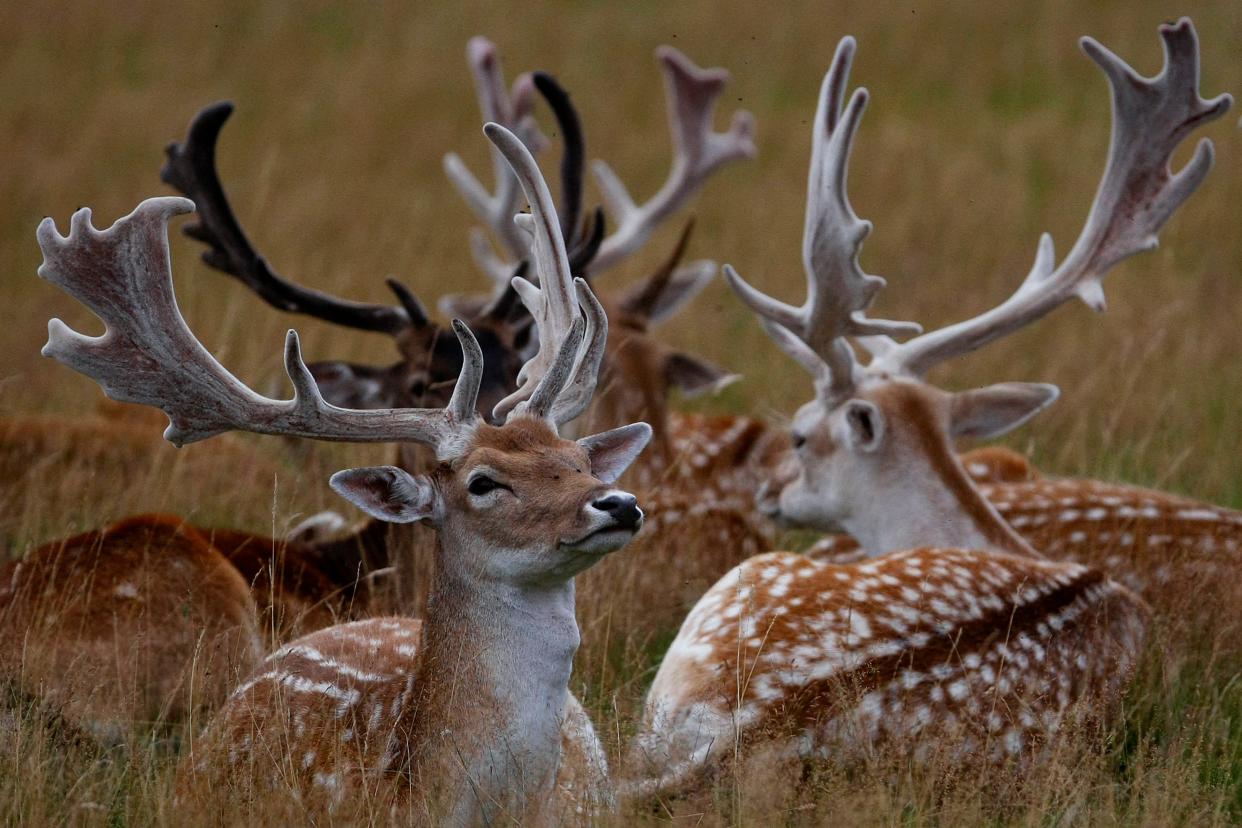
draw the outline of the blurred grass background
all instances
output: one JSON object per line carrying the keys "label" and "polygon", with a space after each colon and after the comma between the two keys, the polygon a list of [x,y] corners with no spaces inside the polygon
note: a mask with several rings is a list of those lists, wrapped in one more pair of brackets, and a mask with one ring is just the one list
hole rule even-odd
{"label": "blurred grass background", "polygon": [[[1107,85],[1076,39],[1091,34],[1147,75],[1161,67],[1158,23],[1192,13],[1201,37],[1203,94],[1242,93],[1242,7],[1232,0],[1178,6],[1165,2],[864,3],[606,2],[285,4],[71,3],[0,3],[0,261],[6,308],[0,332],[0,414],[88,415],[101,397],[95,384],[38,355],[49,316],[95,333],[100,325],[63,293],[37,280],[36,224],[49,214],[64,228],[73,209],[89,205],[103,228],[147,197],[170,192],[158,179],[163,153],[201,106],[226,97],[238,104],[219,148],[221,174],[244,226],[278,273],[356,300],[390,301],[383,276],[405,278],[430,305],[442,294],[485,287],[465,248],[471,216],[441,172],[442,155],[458,151],[483,178],[490,170],[464,51],[469,36],[484,33],[499,45],[507,76],[531,69],[551,70],[572,93],[583,117],[590,156],[607,159],[641,200],[662,183],[670,158],[661,78],[651,52],[660,43],[674,44],[702,66],[725,66],[735,75],[721,101],[718,126],[738,107],[755,113],[759,157],[718,172],[691,207],[699,222],[689,255],[733,263],[751,282],[778,296],[800,301],[804,284],[799,254],[814,97],[839,37],[853,33],[860,43],[852,81],[874,95],[854,149],[850,192],[856,211],[877,226],[862,256],[865,269],[890,279],[875,315],[941,326],[1001,302],[1029,270],[1039,232],[1049,230],[1063,255],[1082,225],[1106,157],[1109,129]],[[1242,338],[1242,141],[1234,113],[1200,131],[1217,143],[1217,168],[1162,234],[1160,249],[1122,264],[1106,282],[1111,309],[1099,318],[1079,304],[981,353],[944,367],[932,379],[952,389],[1005,380],[1057,381],[1063,400],[1009,440],[1050,473],[1126,480],[1242,508]],[[323,483],[329,470],[386,458],[384,447],[326,447],[311,463],[272,439],[244,437],[155,454],[149,467],[72,476],[51,463],[0,514],[10,556],[44,540],[136,511],[174,509],[204,521],[272,532],[299,513],[340,506]],[[1186,665],[1146,681],[1123,745],[1103,763],[1147,795],[1102,794],[1093,773],[1051,795],[1061,814],[1126,814],[1136,822],[1234,813],[1242,754],[1234,666],[1210,682]],[[391,341],[278,313],[198,261],[199,246],[173,232],[173,255],[179,301],[194,330],[225,364],[258,389],[279,384],[282,332],[296,325],[308,359],[393,360]],[[700,406],[779,419],[811,394],[805,376],[769,343],[748,313],[718,283],[662,335],[745,375],[745,381]],[[841,814],[900,814],[910,785],[848,779]],[[664,255],[679,229],[674,221],[639,255],[606,278],[611,285],[637,278]],[[127,770],[105,784],[162,797],[162,783]],[[591,691],[596,716],[616,707],[615,686]],[[117,792],[122,821],[151,816]],[[1179,735],[1176,725],[1185,711],[1204,727]],[[934,822],[938,792],[913,785],[914,798],[929,797]],[[1193,810],[1209,788],[1222,795]]]}

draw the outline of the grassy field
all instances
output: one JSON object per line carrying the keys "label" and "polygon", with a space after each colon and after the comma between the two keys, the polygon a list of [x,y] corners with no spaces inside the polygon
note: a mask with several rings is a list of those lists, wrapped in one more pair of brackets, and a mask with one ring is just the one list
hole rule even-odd
{"label": "grassy field", "polygon": [[[606,158],[640,197],[654,191],[667,171],[669,150],[654,46],[671,42],[701,64],[733,71],[718,123],[736,106],[755,113],[759,157],[720,172],[694,204],[698,230],[689,255],[731,262],[753,283],[783,297],[801,296],[800,242],[810,123],[820,80],[841,35],[860,40],[853,80],[874,94],[855,149],[850,193],[858,214],[875,222],[863,265],[890,280],[875,315],[939,326],[1001,301],[1027,273],[1041,230],[1067,251],[1085,216],[1106,154],[1109,124],[1107,85],[1076,39],[1090,33],[1146,74],[1161,66],[1157,24],[1192,12],[1201,37],[1205,95],[1242,91],[1242,14],[1231,0],[1176,6],[1154,2],[957,4],[793,3],[604,3],[279,5],[51,2],[0,2],[0,260],[6,311],[0,333],[0,413],[89,417],[101,399],[95,384],[38,356],[51,315],[91,332],[99,325],[69,298],[36,278],[35,225],[49,214],[64,228],[73,209],[86,204],[103,227],[147,197],[169,192],[158,180],[164,143],[180,137],[197,108],[224,97],[238,104],[221,142],[221,172],[249,234],[280,273],[340,295],[387,302],[383,276],[401,276],[432,303],[438,294],[484,287],[465,250],[470,216],[441,172],[441,156],[455,150],[482,173],[487,155],[463,53],[469,35],[484,33],[499,44],[508,72],[545,68],[563,80],[582,112],[591,156]],[[1217,145],[1217,168],[1163,234],[1160,249],[1122,265],[1106,283],[1111,309],[1099,318],[1078,305],[933,377],[951,389],[1004,380],[1057,381],[1064,393],[1057,406],[1009,439],[1048,472],[1129,481],[1242,509],[1242,344],[1236,335],[1242,304],[1242,146],[1235,113],[1202,129]],[[800,786],[752,768],[724,780],[704,802],[678,802],[644,816],[714,824],[1223,823],[1242,820],[1242,665],[1223,657],[1212,629],[1166,648],[1159,634],[1122,720],[1100,749],[1058,757],[1022,779],[911,768],[888,756],[860,768],[813,768]],[[313,510],[340,507],[324,483],[330,469],[379,461],[385,448],[328,447],[309,463],[278,441],[238,437],[228,447],[156,448],[144,468],[88,468],[62,455],[7,470],[0,516],[1,555],[19,556],[34,544],[137,511],[173,510],[206,522],[270,532]],[[38,823],[186,823],[168,802],[173,757],[158,748],[117,755],[65,750],[29,729],[17,757],[0,764],[0,820]],[[282,332],[296,324],[309,358],[395,359],[390,341],[281,315],[198,262],[196,245],[176,235],[173,250],[179,300],[193,328],[225,364],[259,389],[279,382]],[[665,336],[744,375],[745,380],[702,407],[781,418],[811,393],[802,373],[770,344],[742,306],[716,284]],[[659,647],[631,648],[622,681],[581,681],[599,727],[618,756]],[[661,257],[677,231],[671,226],[608,280],[635,279]]]}

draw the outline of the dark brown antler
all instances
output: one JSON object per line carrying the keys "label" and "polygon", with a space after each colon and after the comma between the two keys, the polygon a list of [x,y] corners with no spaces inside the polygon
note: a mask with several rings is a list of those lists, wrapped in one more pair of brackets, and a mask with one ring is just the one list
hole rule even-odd
{"label": "dark brown antler", "polygon": [[273,272],[266,261],[253,247],[237,220],[218,177],[215,156],[219,133],[234,109],[230,102],[218,102],[203,109],[192,120],[184,142],[170,144],[166,150],[168,159],[161,171],[162,180],[195,202],[200,220],[184,227],[185,234],[210,246],[201,257],[209,266],[236,278],[273,306],[288,312],[303,314],[348,327],[396,335],[412,327],[417,328],[428,324],[426,312],[405,286],[389,281],[401,301],[399,306],[364,303],[343,299],[289,282]]}

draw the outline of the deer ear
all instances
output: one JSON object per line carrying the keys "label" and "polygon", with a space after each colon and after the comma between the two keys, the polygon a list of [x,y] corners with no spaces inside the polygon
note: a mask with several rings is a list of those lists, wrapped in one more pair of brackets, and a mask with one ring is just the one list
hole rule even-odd
{"label": "deer ear", "polygon": [[383,521],[395,523],[408,523],[426,519],[436,519],[441,515],[442,505],[438,490],[425,475],[413,476],[398,467],[380,466],[345,470],[335,473],[329,480],[334,491],[366,513]]}
{"label": "deer ear", "polygon": [[592,474],[604,483],[613,483],[621,476],[647,445],[652,435],[652,429],[648,424],[639,422],[579,439],[577,443],[587,451],[590,461]]}
{"label": "deer ear", "polygon": [[840,406],[836,425],[834,429],[836,439],[853,450],[871,453],[883,444],[886,428],[886,421],[884,415],[878,406],[868,401],[852,398]]}
{"label": "deer ear", "polygon": [[1021,425],[1055,401],[1059,395],[1059,389],[1051,384],[1010,382],[997,384],[954,394],[951,401],[950,418],[950,433],[953,438],[967,437],[985,439],[1001,435]]}
{"label": "deer ear", "polygon": [[677,387],[684,397],[691,398],[709,393],[714,394],[736,381],[740,379],[740,375],[728,371],[696,356],[677,350],[667,354],[664,360],[664,371],[666,383],[671,387]]}

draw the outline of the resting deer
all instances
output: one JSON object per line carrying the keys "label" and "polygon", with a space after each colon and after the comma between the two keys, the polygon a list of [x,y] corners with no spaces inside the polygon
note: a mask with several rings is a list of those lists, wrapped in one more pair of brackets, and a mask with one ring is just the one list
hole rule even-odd
{"label": "resting deer", "polygon": [[[896,345],[878,329],[846,329],[874,353],[866,368],[851,368],[857,392],[826,413],[821,402],[807,404],[796,416],[791,435],[801,459],[791,458],[764,495],[764,511],[783,522],[848,532],[869,556],[927,543],[958,543],[1026,554],[1030,546],[1047,555],[1102,567],[1164,609],[1184,611],[1189,594],[1199,595],[1204,583],[1232,584],[1226,573],[1241,564],[1242,513],[1143,488],[1090,480],[1042,479],[1010,460],[1008,476],[1028,479],[989,481],[975,492],[950,446],[957,437],[990,437],[1020,424],[1056,398],[1056,388],[1008,383],[958,394],[948,394],[923,381],[927,372],[942,362],[981,347],[1034,322],[1078,295],[1098,311],[1104,308],[1101,280],[1115,264],[1156,244],[1156,232],[1205,177],[1212,162],[1211,142],[1204,140],[1187,166],[1173,176],[1167,168],[1172,151],[1191,130],[1226,113],[1232,100],[1227,94],[1206,102],[1198,96],[1198,51],[1193,27],[1187,21],[1162,31],[1168,58],[1163,74],[1147,81],[1088,41],[1083,46],[1103,67],[1114,89],[1114,128],[1109,162],[1085,226],[1067,258],[1057,267],[1050,236],[1041,238],[1033,272],[1005,303],[978,316]],[[778,342],[824,383],[819,352],[827,347],[810,327],[817,313],[844,297],[824,294],[812,279],[809,302],[797,310],[760,294],[728,270],[727,278],[743,300],[762,317]],[[820,550],[839,562],[850,554],[853,543],[832,539]],[[866,225],[838,220],[830,229],[844,235]],[[879,283],[858,281],[873,295]]]}
{"label": "resting deer", "polygon": [[332,476],[333,489],[374,517],[393,522],[427,521],[439,531],[435,587],[425,622],[390,617],[334,627],[295,642],[277,653],[236,692],[192,752],[194,768],[263,787],[282,782],[334,798],[354,782],[384,784],[457,824],[505,814],[529,816],[545,806],[566,753],[581,757],[594,788],[602,784],[603,758],[589,721],[567,688],[579,631],[574,617],[573,576],[628,541],[642,524],[635,497],[611,485],[648,441],[651,428],[641,423],[569,442],[555,431],[590,405],[608,323],[585,282],[572,284],[554,207],[532,157],[512,133],[495,124],[485,130],[514,166],[533,212],[521,225],[531,232],[541,287],[517,280],[539,326],[539,350],[521,369],[518,389],[497,404],[495,427],[476,415],[476,399],[484,368],[480,347],[464,323],[453,323],[464,354],[461,374],[445,409],[350,410],[326,404],[302,358],[296,333],[288,336],[284,361],[296,393],[290,401],[268,399],[251,391],[215,361],[187,329],[172,292],[166,221],[194,207],[182,198],[150,199],[104,233],[91,228],[87,209],[75,214],[66,238],[46,219],[38,233],[45,260],[39,272],[99,314],[108,328],[102,337],[85,337],[53,319],[44,353],[95,379],[111,397],[161,407],[171,420],[166,438],[180,444],[234,430],[354,442],[417,442],[434,450],[438,464],[430,474],[413,475],[393,467],[348,470]]}
{"label": "resting deer", "polygon": [[193,714],[217,707],[266,653],[250,586],[199,531],[175,518],[157,515],[131,518],[100,529],[44,545],[0,569],[0,675],[57,711],[68,724],[106,744],[123,742],[137,725],[152,726],[189,719]]}
{"label": "resting deer", "polygon": [[[917,327],[864,315],[884,281],[861,270],[857,256],[871,226],[856,216],[846,196],[847,159],[868,94],[860,88],[844,103],[854,40],[843,39],[823,83],[814,125],[803,252],[810,297],[798,308],[768,298],[725,268],[731,284],[784,350],[815,377],[816,400],[801,408],[793,426],[800,474],[780,495],[781,511],[813,527],[832,519],[876,551],[900,550],[856,566],[833,566],[781,552],[744,562],[709,591],[688,617],[662,664],[648,696],[639,752],[656,763],[657,786],[685,778],[727,755],[735,744],[769,739],[786,755],[853,749],[885,736],[906,740],[919,756],[945,738],[968,756],[1026,756],[1073,717],[1105,710],[1125,685],[1145,637],[1146,605],[1125,588],[1080,565],[1043,561],[999,516],[969,481],[945,435],[997,433],[1022,422],[1056,397],[1052,386],[1010,384],[951,395],[920,379],[938,361],[977,348],[1049,312],[1074,294],[1101,304],[1100,279],[1114,263],[1153,244],[1158,228],[1201,181],[1210,164],[1210,148],[1202,145],[1185,170],[1170,177],[1167,158],[1193,126],[1224,110],[1228,100],[1204,101],[1197,94],[1197,42],[1188,19],[1160,29],[1169,62],[1160,77],[1146,81],[1094,40],[1083,38],[1083,49],[1103,68],[1113,90],[1115,124],[1110,160],[1084,233],[1066,261],[1054,270],[1050,240],[1043,238],[1034,272],[1012,299],[975,319],[895,345],[888,337]],[[866,369],[857,365],[848,337],[864,337],[877,357]]]}

